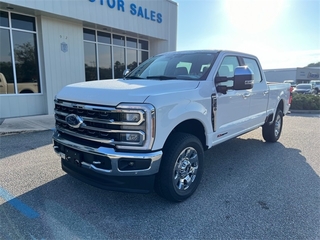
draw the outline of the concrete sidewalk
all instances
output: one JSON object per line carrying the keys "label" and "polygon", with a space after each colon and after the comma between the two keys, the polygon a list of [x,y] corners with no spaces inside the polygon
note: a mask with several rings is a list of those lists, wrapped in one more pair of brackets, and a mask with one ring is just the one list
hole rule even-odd
{"label": "concrete sidewalk", "polygon": [[12,118],[4,119],[0,119],[0,135],[4,135],[9,134],[25,132],[40,131],[49,130],[53,130],[55,126],[54,116],[53,114],[51,115],[41,115],[24,117]]}

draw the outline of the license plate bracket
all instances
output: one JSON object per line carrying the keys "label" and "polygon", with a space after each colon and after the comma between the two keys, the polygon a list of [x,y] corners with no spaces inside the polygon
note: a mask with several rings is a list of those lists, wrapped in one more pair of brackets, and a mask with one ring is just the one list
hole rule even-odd
{"label": "license plate bracket", "polygon": [[81,152],[68,148],[65,148],[65,158],[67,161],[72,163],[78,166],[81,166],[82,156]]}

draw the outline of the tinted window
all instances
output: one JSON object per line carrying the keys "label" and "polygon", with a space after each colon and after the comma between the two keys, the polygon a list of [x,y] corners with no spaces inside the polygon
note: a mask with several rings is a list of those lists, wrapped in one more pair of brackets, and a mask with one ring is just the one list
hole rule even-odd
{"label": "tinted window", "polygon": [[137,68],[137,56],[138,58],[137,50],[131,49],[127,49],[127,69],[133,70],[136,66]]}
{"label": "tinted window", "polygon": [[95,43],[93,43],[85,42],[84,45],[85,64],[85,75],[86,81],[97,80],[97,71],[96,52],[96,47]]}
{"label": "tinted window", "polygon": [[0,26],[9,27],[8,13],[6,12],[0,11]]}
{"label": "tinted window", "polygon": [[39,71],[37,53],[36,35],[33,33],[17,31],[13,31],[13,39],[15,59],[16,70],[16,74],[18,85],[19,87],[19,83],[38,83],[39,88]]}
{"label": "tinted window", "polygon": [[[13,85],[14,80],[13,71],[12,56],[11,52],[10,43],[9,30],[7,29],[0,29],[0,72],[4,81],[5,79],[7,83],[11,83]],[[10,94],[14,93],[14,87],[10,87],[12,88],[0,88],[0,94]]]}
{"label": "tinted window", "polygon": [[139,49],[148,50],[148,42],[143,40],[139,40]]}
{"label": "tinted window", "polygon": [[35,22],[35,18],[33,17],[17,14],[12,13],[11,15],[12,25],[13,29],[14,28],[26,30],[32,31],[36,31]]}
{"label": "tinted window", "polygon": [[149,58],[148,53],[149,52],[143,51],[139,51],[140,58],[139,58],[140,60],[139,64],[140,64],[145,61]]}
{"label": "tinted window", "polygon": [[93,41],[95,41],[96,37],[95,39],[95,31],[93,30],[87,29],[83,29],[83,32],[84,40]]}
{"label": "tinted window", "polygon": [[117,78],[121,78],[123,77],[123,73],[125,69],[125,49],[120,47],[115,47],[113,48],[114,58],[114,77]]}
{"label": "tinted window", "polygon": [[35,22],[36,22],[34,17],[8,12],[0,11],[0,72],[2,81],[7,83],[5,87],[0,87],[0,94],[24,94],[39,93],[41,92],[39,64],[38,56],[36,27]]}
{"label": "tinted window", "polygon": [[112,67],[111,58],[112,60],[111,51],[111,47],[112,46],[99,44],[98,47],[99,66],[99,79],[112,79]]}
{"label": "tinted window", "polygon": [[98,42],[103,43],[111,44],[111,34],[102,32],[98,32]]}
{"label": "tinted window", "polygon": [[131,38],[127,37],[127,47],[136,48],[137,48],[137,39],[133,38]]}
{"label": "tinted window", "polygon": [[149,42],[144,40],[140,40],[136,38],[119,35],[106,32],[83,28],[84,50],[86,81],[95,80],[117,78],[123,77],[124,69],[134,70],[138,65],[149,58],[149,54],[148,50],[140,50],[143,49],[149,49]]}
{"label": "tinted window", "polygon": [[115,45],[124,46],[125,44],[125,37],[123,36],[117,35],[113,35],[113,44]]}
{"label": "tinted window", "polygon": [[261,82],[262,80],[260,69],[255,59],[247,58],[243,58],[244,61],[246,66],[247,66],[253,71],[254,75],[254,82],[257,83]]}

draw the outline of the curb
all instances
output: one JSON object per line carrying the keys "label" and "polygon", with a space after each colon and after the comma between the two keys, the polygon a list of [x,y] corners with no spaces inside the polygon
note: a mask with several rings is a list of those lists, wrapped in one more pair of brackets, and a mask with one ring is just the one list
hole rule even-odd
{"label": "curb", "polygon": [[320,110],[298,110],[290,109],[289,111],[292,113],[307,114],[320,114]]}
{"label": "curb", "polygon": [[21,117],[4,119],[0,119],[0,136],[15,134],[31,132],[51,130],[55,128],[54,116],[52,115],[37,115],[35,116]]}

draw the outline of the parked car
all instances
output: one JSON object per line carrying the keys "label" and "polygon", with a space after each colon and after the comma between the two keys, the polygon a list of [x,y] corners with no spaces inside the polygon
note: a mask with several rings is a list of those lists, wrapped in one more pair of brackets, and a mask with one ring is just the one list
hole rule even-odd
{"label": "parked car", "polygon": [[320,80],[311,80],[310,83],[312,85],[312,89],[313,88],[315,93],[318,94],[320,91]]}
{"label": "parked car", "polygon": [[311,94],[315,93],[315,91],[312,86],[312,84],[298,84],[293,91],[293,93],[307,94]]}
{"label": "parked car", "polygon": [[296,82],[293,80],[284,80],[284,83],[288,83],[292,86],[290,87],[294,87],[292,88],[296,87]]}

